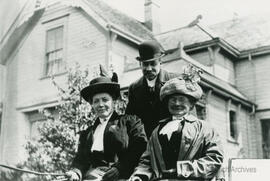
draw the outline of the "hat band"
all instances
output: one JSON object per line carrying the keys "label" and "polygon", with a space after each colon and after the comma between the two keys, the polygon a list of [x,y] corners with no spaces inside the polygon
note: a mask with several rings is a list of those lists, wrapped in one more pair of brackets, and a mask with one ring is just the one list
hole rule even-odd
{"label": "hat band", "polygon": [[149,58],[145,58],[137,57],[136,59],[139,61],[146,62],[153,61],[159,58],[161,58],[166,55],[163,53],[159,53],[157,54],[156,54],[153,56]]}

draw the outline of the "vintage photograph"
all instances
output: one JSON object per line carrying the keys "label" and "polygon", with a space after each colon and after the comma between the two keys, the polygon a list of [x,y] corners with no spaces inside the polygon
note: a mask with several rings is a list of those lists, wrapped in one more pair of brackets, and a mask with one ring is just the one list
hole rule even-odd
{"label": "vintage photograph", "polygon": [[270,164],[270,22],[269,2],[264,0],[67,0],[0,0],[0,181],[196,181],[266,181]]}

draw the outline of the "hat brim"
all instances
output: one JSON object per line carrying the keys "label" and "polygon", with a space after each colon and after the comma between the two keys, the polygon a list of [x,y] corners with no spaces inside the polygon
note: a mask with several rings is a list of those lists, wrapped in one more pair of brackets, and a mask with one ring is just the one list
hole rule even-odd
{"label": "hat brim", "polygon": [[153,61],[157,59],[161,58],[165,56],[165,53],[162,53],[160,56],[149,59],[143,59],[140,57],[136,57],[136,61],[137,60],[141,62],[148,62]]}
{"label": "hat brim", "polygon": [[116,98],[120,97],[120,85],[117,83],[96,83],[98,84],[91,85],[86,87],[82,89],[80,93],[84,100],[88,102],[92,99],[95,94],[102,93],[107,93],[111,95],[112,96],[116,96]]}

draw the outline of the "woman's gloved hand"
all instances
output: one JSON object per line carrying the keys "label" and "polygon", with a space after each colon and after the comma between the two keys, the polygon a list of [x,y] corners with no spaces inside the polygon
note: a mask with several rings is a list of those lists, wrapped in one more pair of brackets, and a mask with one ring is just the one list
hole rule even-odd
{"label": "woman's gloved hand", "polygon": [[166,178],[176,178],[177,177],[177,173],[176,169],[170,169],[168,170],[163,170],[162,173],[163,177]]}
{"label": "woman's gloved hand", "polygon": [[118,180],[119,174],[119,170],[115,167],[111,167],[104,175],[102,178],[102,181],[114,181]]}
{"label": "woman's gloved hand", "polygon": [[142,181],[142,179],[138,176],[134,176],[130,177],[128,181]]}
{"label": "woman's gloved hand", "polygon": [[67,172],[66,173],[66,174],[70,181],[79,181],[80,180],[79,175],[75,172],[71,170]]}
{"label": "woman's gloved hand", "polygon": [[139,175],[134,175],[130,177],[128,181],[148,181],[149,180],[146,175],[145,175],[137,174]]}
{"label": "woman's gloved hand", "polygon": [[123,126],[120,129],[120,127],[116,125],[112,125],[109,129],[109,133],[110,133],[113,139],[114,144],[115,142],[115,147],[119,150],[124,149],[128,147],[129,139],[127,132],[127,128]]}

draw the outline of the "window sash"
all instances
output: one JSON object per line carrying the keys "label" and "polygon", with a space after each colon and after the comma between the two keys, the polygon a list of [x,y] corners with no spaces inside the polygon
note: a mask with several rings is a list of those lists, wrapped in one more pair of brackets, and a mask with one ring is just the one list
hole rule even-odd
{"label": "window sash", "polygon": [[229,114],[230,128],[230,134],[231,138],[236,139],[237,139],[237,134],[238,134],[237,130],[238,132],[237,127],[236,112],[231,110],[230,112],[229,110]]}
{"label": "window sash", "polygon": [[59,26],[61,27],[54,28],[47,31],[46,57],[45,70],[45,75],[47,75],[59,73],[63,72],[65,69],[65,67],[63,61],[63,26]]}

